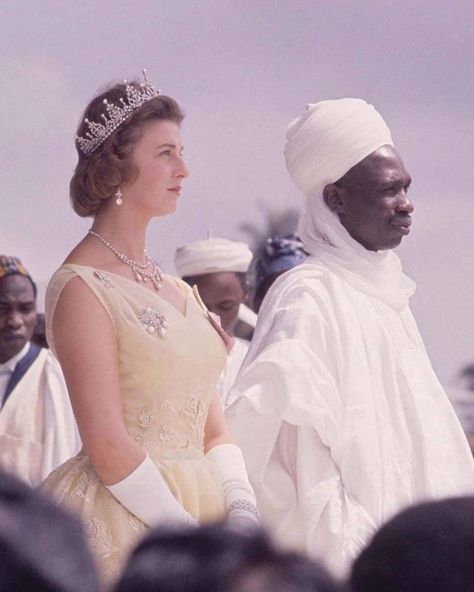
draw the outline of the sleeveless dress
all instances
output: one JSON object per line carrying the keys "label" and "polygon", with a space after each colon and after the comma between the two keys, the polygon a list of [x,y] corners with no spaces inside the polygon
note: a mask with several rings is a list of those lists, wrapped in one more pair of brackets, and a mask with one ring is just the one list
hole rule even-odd
{"label": "sleeveless dress", "polygon": [[[46,297],[47,338],[54,352],[51,325],[54,311],[63,287],[74,277],[80,277],[94,293],[109,315],[116,333],[123,416],[129,433],[145,449],[160,471],[171,491],[187,511],[201,523],[217,520],[225,515],[224,495],[219,478],[203,454],[204,427],[210,403],[216,391],[216,384],[226,359],[226,348],[223,340],[209,320],[207,311],[196,291],[180,280],[174,280],[186,296],[185,314],[155,293],[136,282],[115,274],[76,264],[65,264],[55,272],[48,286]],[[128,553],[147,530],[145,524],[127,510],[103,485],[83,448],[79,454],[65,462],[47,477],[43,487],[61,503],[79,514],[85,522],[90,542],[104,576],[108,581],[119,574]]]}

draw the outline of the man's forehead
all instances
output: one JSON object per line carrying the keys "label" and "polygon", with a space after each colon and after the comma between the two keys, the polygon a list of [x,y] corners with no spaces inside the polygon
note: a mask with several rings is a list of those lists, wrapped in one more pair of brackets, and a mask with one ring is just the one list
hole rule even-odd
{"label": "man's forehead", "polygon": [[12,302],[17,300],[23,302],[34,301],[34,291],[30,280],[27,277],[17,274],[6,276],[0,279],[0,302]]}
{"label": "man's forehead", "polygon": [[218,289],[223,290],[230,289],[234,286],[239,285],[239,278],[237,272],[232,272],[222,271],[220,272],[216,272],[195,276],[196,285],[202,289],[208,288],[211,289]]}

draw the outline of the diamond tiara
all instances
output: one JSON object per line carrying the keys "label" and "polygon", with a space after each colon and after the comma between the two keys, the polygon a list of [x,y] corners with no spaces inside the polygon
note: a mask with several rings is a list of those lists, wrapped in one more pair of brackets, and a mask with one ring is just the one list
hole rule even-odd
{"label": "diamond tiara", "polygon": [[86,118],[84,121],[88,125],[89,130],[84,137],[76,136],[76,140],[82,152],[87,156],[91,155],[128,117],[132,112],[150,100],[159,96],[161,91],[155,89],[152,85],[145,69],[142,69],[144,80],[138,89],[131,85],[125,80],[126,99],[120,98],[121,105],[117,105],[109,102],[105,98],[103,101],[106,112],[101,115],[104,121],[103,123],[90,121]]}

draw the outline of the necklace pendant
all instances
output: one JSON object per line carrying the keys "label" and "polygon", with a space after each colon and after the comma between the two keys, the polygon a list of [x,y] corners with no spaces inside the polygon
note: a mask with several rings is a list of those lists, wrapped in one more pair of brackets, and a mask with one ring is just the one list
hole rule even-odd
{"label": "necklace pendant", "polygon": [[[149,281],[158,292],[162,286],[164,275],[162,271],[146,251],[144,251],[145,263],[141,263],[132,259],[128,258],[125,254],[120,252],[116,249],[102,236],[97,232],[91,229],[87,232],[98,239],[102,244],[113,252],[117,257],[120,260],[131,269],[137,282],[140,283]],[[151,267],[151,271],[145,271],[150,267]]]}

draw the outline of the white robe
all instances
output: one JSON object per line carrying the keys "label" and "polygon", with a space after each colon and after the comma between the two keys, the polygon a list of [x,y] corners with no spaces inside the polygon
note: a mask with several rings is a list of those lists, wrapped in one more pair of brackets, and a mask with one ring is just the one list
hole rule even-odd
{"label": "white robe", "polygon": [[249,348],[250,342],[240,338],[235,337],[233,347],[227,359],[226,364],[221,374],[217,384],[217,389],[222,406],[225,410],[228,405],[228,396],[235,382],[241,367]]}
{"label": "white robe", "polygon": [[230,398],[231,405],[227,412],[231,429],[243,451],[263,521],[282,543],[302,549],[326,561],[333,570],[342,574],[376,527],[402,508],[418,500],[474,493],[474,463],[458,420],[431,366],[421,338],[408,306],[399,310],[356,287],[321,261],[310,256],[305,263],[281,276],[272,287],[263,304],[250,349]]}
{"label": "white robe", "polygon": [[33,363],[11,393],[0,413],[0,466],[18,476],[32,486],[38,486],[52,470],[79,451],[81,444],[63,376],[58,363],[49,350],[43,348]]}

